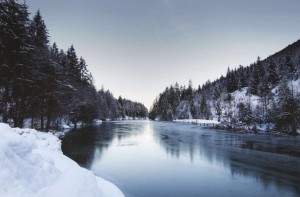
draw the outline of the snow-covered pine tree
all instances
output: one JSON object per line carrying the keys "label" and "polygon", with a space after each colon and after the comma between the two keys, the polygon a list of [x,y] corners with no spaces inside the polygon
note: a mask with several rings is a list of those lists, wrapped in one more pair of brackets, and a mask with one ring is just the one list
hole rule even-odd
{"label": "snow-covered pine tree", "polygon": [[73,77],[74,81],[79,82],[81,81],[81,74],[78,59],[75,49],[73,45],[72,44],[68,50],[67,49],[66,62],[66,66],[68,74],[72,77]]}
{"label": "snow-covered pine tree", "polygon": [[55,69],[55,64],[50,61],[50,53],[48,43],[49,43],[48,36],[48,32],[46,26],[40,12],[38,10],[30,24],[30,30],[31,44],[33,49],[32,52],[32,68],[34,71],[33,78],[35,85],[35,89],[32,95],[35,95],[32,104],[35,106],[30,108],[35,109],[31,111],[32,123],[33,128],[33,120],[38,111],[40,115],[40,129],[44,130],[45,127],[44,122],[45,117],[46,119],[46,130],[49,130],[50,126],[51,118],[53,116],[52,112],[55,108],[53,99],[53,93],[56,88]]}
{"label": "snow-covered pine tree", "polygon": [[277,72],[277,67],[274,61],[272,59],[268,62],[267,71],[268,82],[271,86],[275,86],[273,85],[278,82],[279,78],[278,71]]}
{"label": "snow-covered pine tree", "polygon": [[30,51],[31,51],[29,31],[29,16],[26,3],[19,3],[13,0],[7,1],[0,1],[0,48],[1,60],[0,69],[0,77],[3,94],[2,99],[2,110],[3,122],[7,122],[9,117],[13,119],[15,127],[22,127],[24,118],[25,118],[27,110],[27,102],[29,97],[27,89],[31,84],[30,76],[31,72],[30,67]]}
{"label": "snow-covered pine tree", "polygon": [[296,99],[293,87],[290,89],[288,85],[287,79],[284,77],[280,82],[278,89],[278,109],[276,119],[276,125],[278,129],[287,132],[294,134],[297,134],[297,118],[299,115],[299,103]]}
{"label": "snow-covered pine tree", "polygon": [[245,87],[247,86],[247,82],[245,70],[242,65],[240,65],[237,71],[238,85],[238,90],[240,90]]}
{"label": "snow-covered pine tree", "polygon": [[87,82],[91,81],[89,79],[89,74],[87,68],[86,61],[81,57],[80,56],[79,63],[80,77],[82,82]]}
{"label": "snow-covered pine tree", "polygon": [[200,110],[200,114],[201,118],[209,120],[208,119],[210,118],[211,114],[210,108],[207,103],[206,95],[204,94],[202,94],[201,97]]}

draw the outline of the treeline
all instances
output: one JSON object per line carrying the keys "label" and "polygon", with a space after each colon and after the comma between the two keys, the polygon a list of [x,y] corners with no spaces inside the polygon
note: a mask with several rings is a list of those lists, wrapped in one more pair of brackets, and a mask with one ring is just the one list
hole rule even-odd
{"label": "treeline", "polygon": [[125,119],[144,119],[148,117],[148,110],[143,104],[136,102],[131,101],[120,96],[119,97],[118,99],[114,98],[113,94],[108,90],[104,90],[104,88],[101,88],[98,92],[99,112],[100,111],[99,117],[103,120],[110,119],[110,120]]}
{"label": "treeline", "polygon": [[58,128],[62,122],[67,123],[71,122],[75,124],[80,121],[86,123],[92,122],[96,118],[102,117],[106,118],[115,117],[114,115],[106,114],[108,109],[102,107],[114,106],[109,102],[116,99],[106,99],[104,105],[101,91],[97,92],[93,84],[93,78],[83,57],[78,57],[73,45],[66,51],[59,49],[55,43],[50,47],[48,31],[39,11],[30,20],[27,5],[13,0],[0,0],[0,114],[2,118],[2,122],[11,122],[16,127],[23,127],[25,120],[30,120],[31,127],[47,131],[52,128]]}
{"label": "treeline", "polygon": [[212,82],[208,81],[201,86],[194,88],[190,80],[188,87],[178,85],[177,83],[166,88],[157,98],[154,102],[149,114],[150,119],[154,119],[158,118],[164,120],[197,118],[206,119],[216,119],[232,126],[235,125],[255,126],[267,125],[267,130],[274,129],[290,133],[296,134],[300,123],[300,97],[299,93],[300,61],[300,41],[297,41],[283,50],[273,55],[262,61],[259,57],[256,62],[247,67],[241,66],[235,69],[228,69],[227,74]]}

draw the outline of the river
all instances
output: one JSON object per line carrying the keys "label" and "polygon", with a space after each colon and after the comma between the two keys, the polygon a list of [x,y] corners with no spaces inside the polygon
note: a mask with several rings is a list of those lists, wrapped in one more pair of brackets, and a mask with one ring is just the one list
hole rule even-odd
{"label": "river", "polygon": [[98,126],[88,127],[71,130],[62,140],[63,153],[84,167],[91,170],[96,174],[114,183],[122,190],[126,197],[241,197],[260,197],[289,197],[300,196],[300,137],[287,136],[279,137],[265,135],[243,134],[238,134],[226,131],[203,128],[196,125],[169,122],[147,121],[121,121],[117,122],[105,122]]}

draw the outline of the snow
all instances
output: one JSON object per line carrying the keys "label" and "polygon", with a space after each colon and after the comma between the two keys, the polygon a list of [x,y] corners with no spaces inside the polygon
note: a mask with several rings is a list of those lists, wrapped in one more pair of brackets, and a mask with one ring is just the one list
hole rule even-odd
{"label": "snow", "polygon": [[32,129],[27,129],[11,128],[6,124],[0,122],[0,197],[25,197],[29,196],[40,197],[50,197],[54,196],[59,197],[67,196],[78,197],[86,196],[97,197],[123,197],[122,192],[113,184],[101,178],[96,176],[90,171],[81,167],[76,163],[62,154],[61,147],[61,141],[51,133],[38,132]]}
{"label": "snow", "polygon": [[176,110],[176,113],[177,117],[181,118],[185,118],[192,119],[192,116],[190,107],[190,103],[187,101],[181,101],[179,105]]}
{"label": "snow", "polygon": [[297,88],[300,87],[300,79],[296,79],[298,80],[293,80],[288,82],[289,87],[293,87],[294,91],[296,91],[298,94],[300,90]]}
{"label": "snow", "polygon": [[65,130],[71,129],[72,128],[68,125],[64,124],[63,123],[60,127]]}
{"label": "snow", "polygon": [[103,121],[99,119],[94,119],[93,122],[94,124],[98,124],[97,125],[102,123]]}
{"label": "snow", "polygon": [[188,123],[199,124],[210,125],[214,125],[219,124],[221,123],[215,120],[211,120],[199,119],[179,119],[178,120],[174,120],[175,122]]}
{"label": "snow", "polygon": [[125,116],[124,118],[122,117],[114,119],[118,121],[129,120],[146,120],[149,118],[145,117],[139,117]]}

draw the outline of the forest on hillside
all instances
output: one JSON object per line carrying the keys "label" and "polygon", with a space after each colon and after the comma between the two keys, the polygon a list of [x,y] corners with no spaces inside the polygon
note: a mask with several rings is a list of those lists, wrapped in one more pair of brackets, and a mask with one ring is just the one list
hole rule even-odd
{"label": "forest on hillside", "polygon": [[300,125],[300,95],[299,91],[300,83],[300,39],[281,51],[263,60],[258,57],[256,62],[248,66],[241,65],[237,68],[233,69],[228,68],[226,76],[222,76],[213,82],[209,81],[202,85],[195,88],[190,80],[188,87],[181,86],[177,83],[168,87],[157,97],[152,106],[149,113],[150,119],[170,120],[177,119],[215,119],[229,126],[244,126],[244,128],[250,128],[255,129],[263,126],[265,131],[276,130],[288,133],[297,134],[297,130]]}
{"label": "forest on hillside", "polygon": [[93,83],[93,77],[89,70],[86,62],[84,58],[77,55],[73,44],[65,51],[58,48],[55,42],[50,46],[49,35],[46,25],[39,10],[31,19],[26,4],[12,0],[0,2],[0,122],[9,123],[16,127],[23,128],[25,121],[30,121],[30,127],[42,130],[56,129],[63,123],[72,123],[76,125],[77,122],[90,123],[95,119],[111,119],[124,118],[127,116],[143,118],[148,117],[148,112],[146,108],[143,104],[121,98],[117,100],[110,91],[102,89],[97,91]]}

